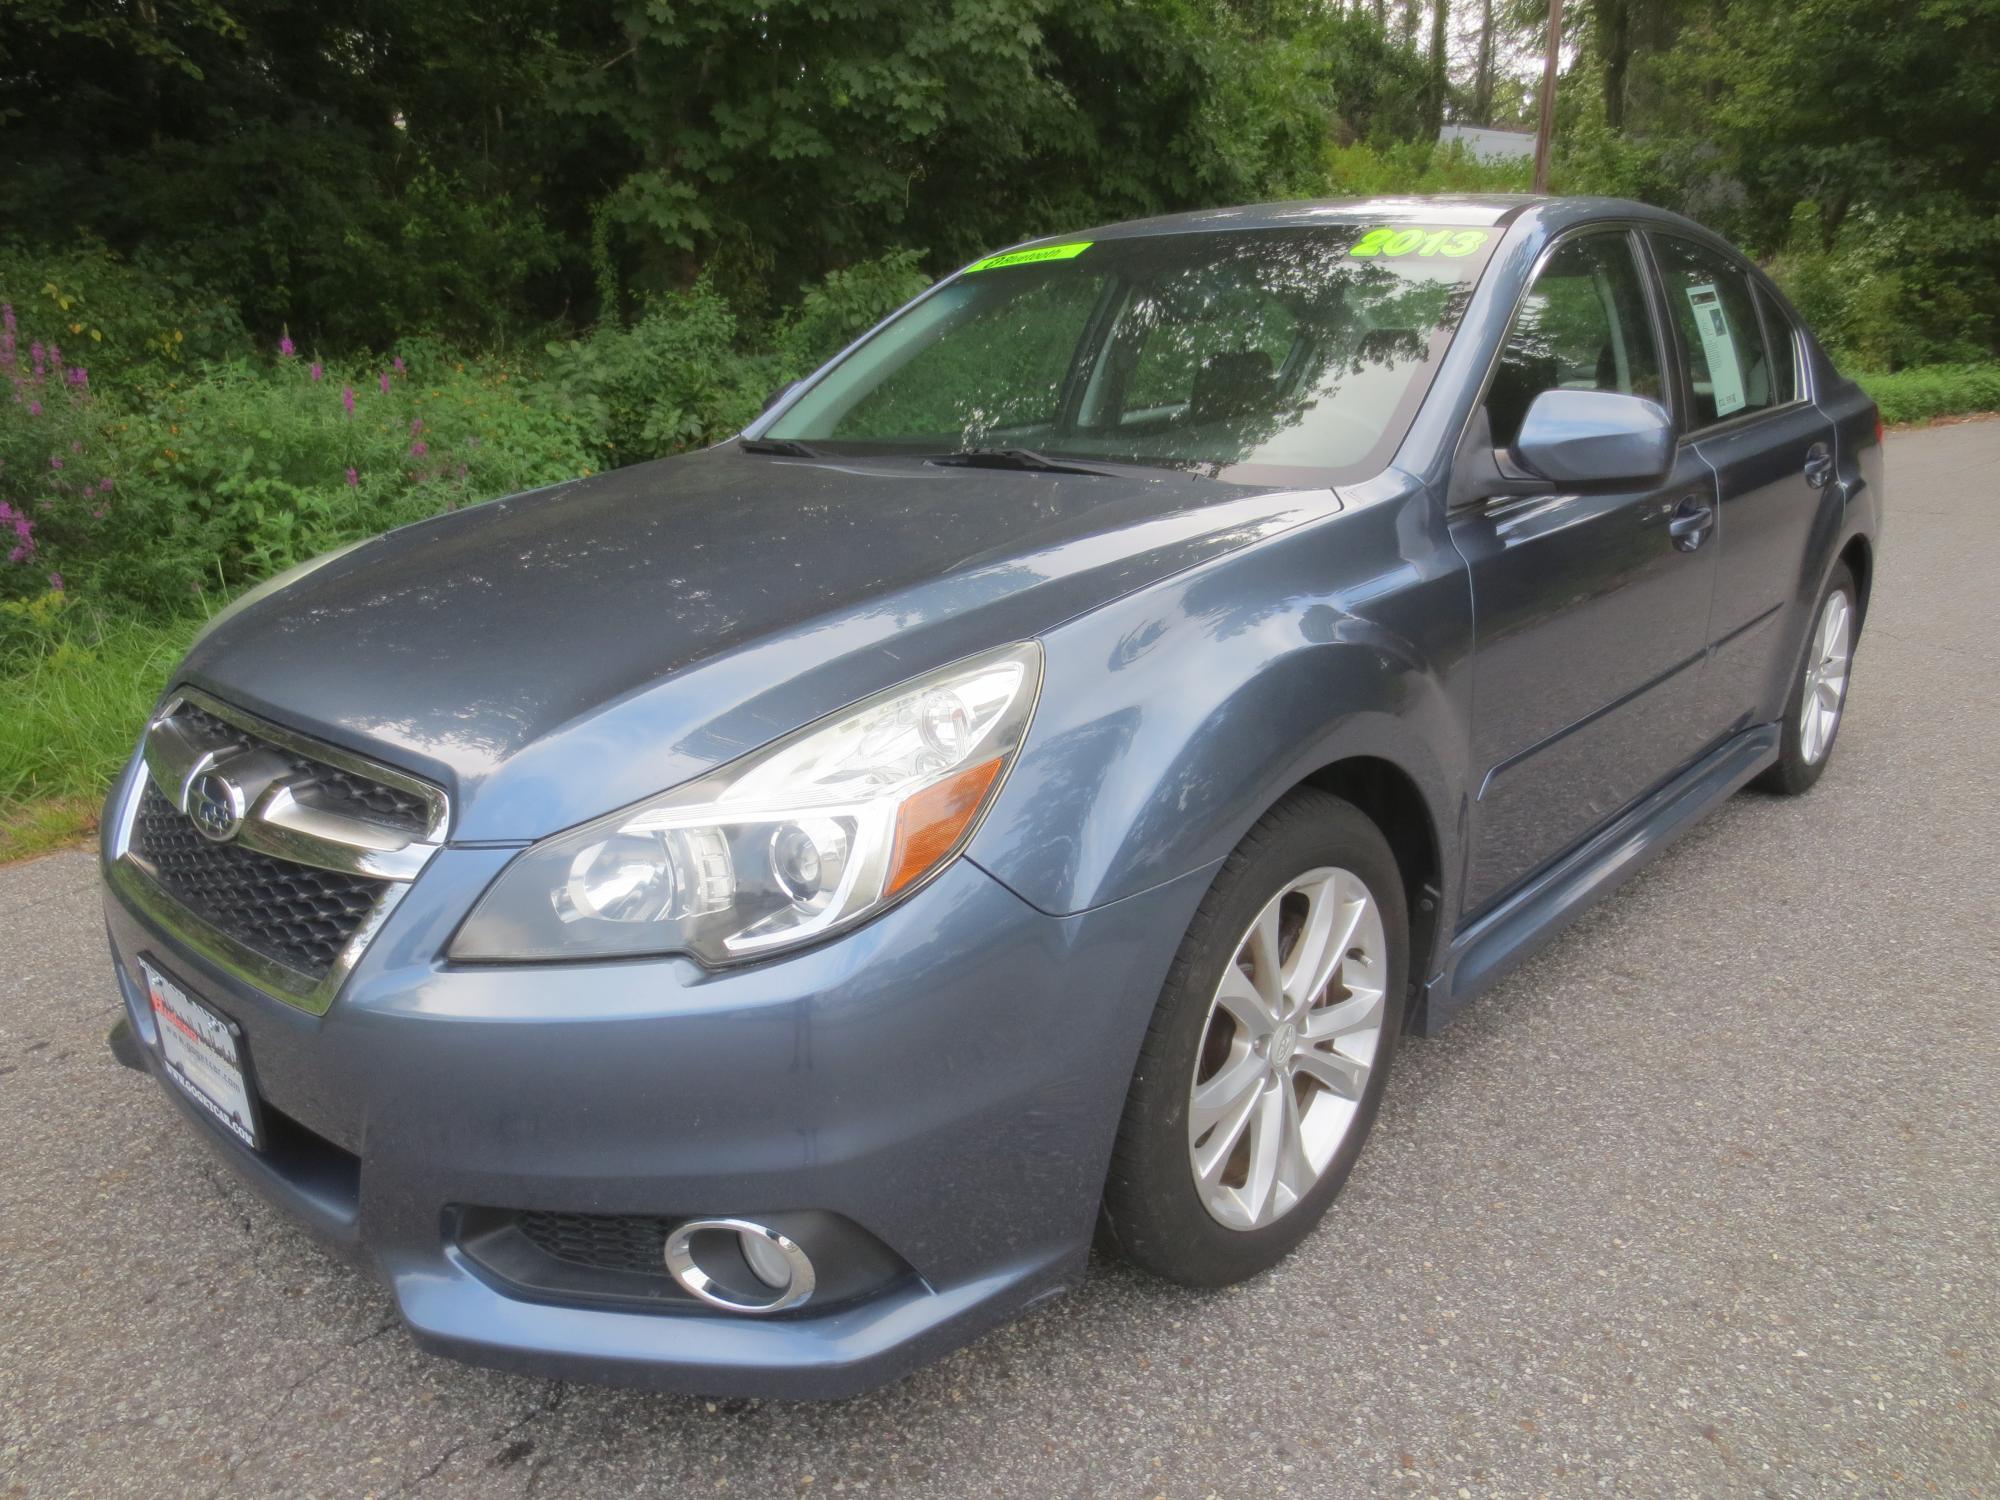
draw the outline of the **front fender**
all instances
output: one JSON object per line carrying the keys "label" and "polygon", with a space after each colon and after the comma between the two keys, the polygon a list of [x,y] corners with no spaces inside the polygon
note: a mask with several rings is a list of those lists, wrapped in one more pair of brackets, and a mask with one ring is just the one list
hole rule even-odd
{"label": "front fender", "polygon": [[1129,896],[1222,859],[1277,799],[1309,775],[1349,756],[1387,760],[1413,780],[1431,814],[1448,909],[1458,880],[1468,693],[1462,670],[1470,637],[1470,587],[1426,491],[1384,484],[1341,495],[1346,509],[1114,602],[1047,634],[1044,690],[1027,744],[998,803],[971,845],[970,857],[1040,910],[1067,915]]}

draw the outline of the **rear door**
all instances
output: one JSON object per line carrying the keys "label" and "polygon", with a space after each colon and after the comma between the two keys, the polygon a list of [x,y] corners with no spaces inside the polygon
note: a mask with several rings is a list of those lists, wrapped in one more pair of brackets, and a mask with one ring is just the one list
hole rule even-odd
{"label": "rear door", "polygon": [[[1475,623],[1472,751],[1475,783],[1464,912],[1486,907],[1693,758],[1705,737],[1698,706],[1714,575],[1713,477],[1707,464],[1684,443],[1666,480],[1644,486],[1506,496],[1459,494],[1450,516],[1451,534],[1472,575]],[[1537,270],[1490,378],[1484,410],[1495,449],[1510,448],[1533,397],[1556,387],[1617,391],[1671,404],[1662,327],[1632,231],[1592,228],[1560,239]]]}
{"label": "rear door", "polygon": [[1806,390],[1800,338],[1780,307],[1740,261],[1707,244],[1655,232],[1649,236],[1681,365],[1692,443],[1716,474],[1721,514],[1705,716],[1718,735],[1776,715],[1796,647],[1785,606],[1801,592],[1814,526],[1832,500],[1834,427]]}

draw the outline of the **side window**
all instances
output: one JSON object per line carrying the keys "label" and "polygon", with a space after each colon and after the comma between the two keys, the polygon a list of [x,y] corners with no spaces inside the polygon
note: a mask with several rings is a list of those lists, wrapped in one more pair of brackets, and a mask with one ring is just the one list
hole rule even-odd
{"label": "side window", "polygon": [[1791,321],[1769,293],[1753,284],[1757,305],[1763,317],[1763,323],[1772,358],[1772,392],[1775,404],[1782,405],[1798,399],[1802,388],[1798,369],[1797,338]]}
{"label": "side window", "polygon": [[1511,447],[1533,398],[1550,389],[1603,390],[1663,400],[1662,368],[1640,276],[1627,235],[1601,232],[1572,239],[1561,246],[1543,268],[1523,302],[1501,354],[1488,397],[1488,412],[1496,447]]}
{"label": "side window", "polygon": [[1776,395],[1776,377],[1747,277],[1720,255],[1684,240],[1662,236],[1654,239],[1666,303],[1682,334],[1694,404],[1692,427],[1699,428],[1746,413],[1766,409],[1787,398]]}

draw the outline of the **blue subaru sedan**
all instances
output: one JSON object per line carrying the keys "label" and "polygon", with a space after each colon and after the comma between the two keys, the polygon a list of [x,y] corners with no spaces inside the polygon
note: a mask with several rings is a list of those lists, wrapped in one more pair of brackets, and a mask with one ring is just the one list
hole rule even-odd
{"label": "blue subaru sedan", "polygon": [[255,1188],[381,1277],[420,1343],[484,1365],[709,1393],[819,1398],[879,1385],[1078,1281],[1094,1240],[1166,1279],[1208,1287],[1255,1275],[1313,1238],[1369,1134],[1402,1036],[1442,1028],[1479,990],[1739,787],[1805,793],[1832,755],[1869,592],[1883,491],[1879,418],[1758,269],[1692,221],[1611,199],[1461,198],[1251,206],[1082,230],[983,257],[913,301],[716,448],[446,514],[329,555],[264,585],[216,618],[168,684],[102,824],[110,940],[126,1012],[111,1042]]}

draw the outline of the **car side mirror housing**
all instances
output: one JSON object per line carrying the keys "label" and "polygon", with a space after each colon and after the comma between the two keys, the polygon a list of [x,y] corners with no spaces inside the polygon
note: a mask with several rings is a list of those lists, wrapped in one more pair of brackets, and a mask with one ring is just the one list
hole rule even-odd
{"label": "car side mirror housing", "polygon": [[1676,438],[1669,414],[1656,402],[1642,397],[1597,390],[1551,389],[1536,395],[1523,421],[1511,456],[1522,469],[1558,485],[1592,485],[1663,480],[1673,465]]}

